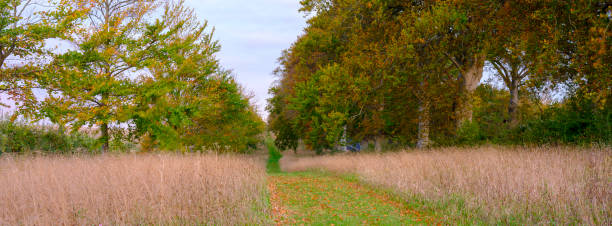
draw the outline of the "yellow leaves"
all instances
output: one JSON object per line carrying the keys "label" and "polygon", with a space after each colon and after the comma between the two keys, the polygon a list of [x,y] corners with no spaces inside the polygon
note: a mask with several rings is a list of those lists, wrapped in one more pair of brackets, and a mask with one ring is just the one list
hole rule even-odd
{"label": "yellow leaves", "polygon": [[593,62],[593,67],[596,68],[600,68],[602,65],[598,59],[597,61]]}
{"label": "yellow leaves", "polygon": [[117,55],[118,52],[117,51],[115,48],[116,47],[110,47],[106,49],[105,50],[105,55],[110,56]]}
{"label": "yellow leaves", "polygon": [[85,119],[90,117],[88,116],[87,112],[81,111],[82,112],[78,112],[76,115],[76,117],[80,119]]}

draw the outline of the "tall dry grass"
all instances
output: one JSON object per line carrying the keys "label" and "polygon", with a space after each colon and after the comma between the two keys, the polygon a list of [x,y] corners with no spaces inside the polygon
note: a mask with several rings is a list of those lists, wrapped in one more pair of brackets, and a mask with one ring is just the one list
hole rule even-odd
{"label": "tall dry grass", "polygon": [[264,208],[265,170],[263,162],[246,156],[203,155],[146,154],[148,155],[125,155],[85,157],[0,157],[0,225],[71,225],[100,224],[104,225],[133,224],[237,224],[262,220],[260,211]]}
{"label": "tall dry grass", "polygon": [[518,148],[483,147],[473,149],[447,148],[424,151],[409,151],[396,153],[378,154],[339,155],[315,157],[286,158],[281,160],[281,165],[284,170],[291,171],[322,169],[340,173],[356,174],[363,180],[369,183],[390,188],[409,197],[417,197],[439,203],[449,203],[458,197],[465,202],[466,209],[473,210],[479,218],[491,223],[545,224],[550,223],[561,224],[572,223],[608,225],[612,224],[612,151],[608,149],[578,149],[562,147]]}

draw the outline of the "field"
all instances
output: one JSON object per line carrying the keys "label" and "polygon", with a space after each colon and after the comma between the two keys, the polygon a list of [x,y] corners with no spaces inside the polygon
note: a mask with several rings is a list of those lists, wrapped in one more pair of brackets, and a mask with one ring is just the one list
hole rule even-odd
{"label": "field", "polygon": [[13,157],[3,156],[0,161],[0,225],[77,225],[94,224],[98,225],[153,224],[221,224],[226,225],[250,222],[261,224],[266,218],[260,214],[265,211],[265,169],[262,162],[246,156],[157,154],[131,155],[116,155],[73,157]]}
{"label": "field", "polygon": [[609,225],[612,220],[612,151],[608,148],[537,147],[533,148],[488,146],[477,148],[447,148],[424,150],[407,150],[399,152],[320,155],[285,152],[283,158],[269,142],[270,156],[266,175],[265,159],[258,155],[168,154],[110,154],[94,156],[21,156],[3,155],[0,161],[0,225],[169,224],[207,224],[224,225],[249,224],[259,225],[314,224],[355,224],[378,225],[421,224],[568,224]]}
{"label": "field", "polygon": [[356,175],[360,180],[372,185],[390,189],[410,201],[422,204],[423,208],[434,210],[443,221],[448,222],[520,224],[565,224],[572,223],[602,225],[609,225],[612,221],[612,154],[611,149],[581,149],[557,147],[525,148],[480,147],[475,149],[465,148],[447,148],[431,150],[378,154],[341,155],[305,157],[287,157],[280,161],[284,171],[324,170],[343,175],[349,174]]}

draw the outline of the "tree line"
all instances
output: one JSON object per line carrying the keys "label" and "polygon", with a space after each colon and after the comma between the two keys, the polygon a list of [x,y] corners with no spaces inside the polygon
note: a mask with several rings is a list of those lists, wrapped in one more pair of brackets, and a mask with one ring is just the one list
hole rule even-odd
{"label": "tree line", "polygon": [[139,140],[142,149],[192,150],[204,148],[225,151],[242,151],[254,146],[258,143],[265,126],[248,97],[234,79],[230,70],[223,69],[215,55],[220,49],[220,45],[213,37],[214,29],[209,29],[207,23],[199,20],[191,8],[185,6],[184,1],[128,0],[55,0],[48,2],[39,2],[35,0],[9,0],[0,2],[0,93],[11,97],[18,105],[13,120],[19,115],[32,120],[48,120],[60,127],[60,132],[67,130],[74,132],[85,127],[100,129],[99,147],[105,151],[110,149],[114,142],[125,140]]}
{"label": "tree line", "polygon": [[[368,141],[378,150],[383,145],[426,147],[433,145],[473,144],[487,142],[510,144],[543,143],[608,143],[612,141],[612,64],[610,25],[612,18],[612,4],[604,1],[528,0],[507,1],[503,0],[303,0],[301,10],[308,18],[306,30],[279,59],[279,66],[275,72],[279,79],[269,92],[272,96],[268,101],[268,126],[276,134],[276,144],[283,149],[296,149],[300,140],[310,149],[320,152],[353,142]],[[494,76],[492,81],[480,84],[485,71]]]}

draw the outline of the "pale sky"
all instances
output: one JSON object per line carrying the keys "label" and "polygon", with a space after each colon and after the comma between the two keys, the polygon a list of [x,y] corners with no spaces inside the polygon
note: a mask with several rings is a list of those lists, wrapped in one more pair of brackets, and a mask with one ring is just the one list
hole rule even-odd
{"label": "pale sky", "polygon": [[304,14],[297,11],[300,7],[299,0],[187,0],[186,4],[194,9],[199,18],[208,21],[209,26],[215,26],[215,38],[220,41],[221,51],[217,56],[225,68],[233,70],[237,80],[248,91],[255,95],[254,102],[258,107],[259,113],[265,118],[268,114],[265,110],[266,100],[269,96],[267,90],[276,78],[271,74],[277,66],[277,60],[283,49],[288,49],[302,32],[305,26]]}

